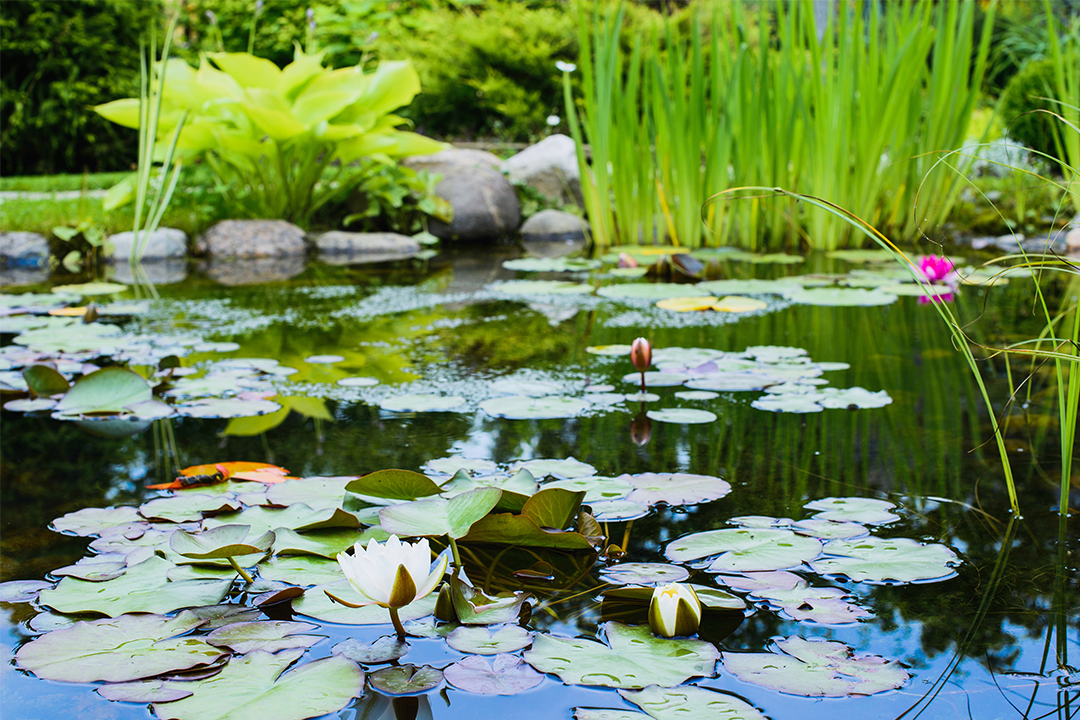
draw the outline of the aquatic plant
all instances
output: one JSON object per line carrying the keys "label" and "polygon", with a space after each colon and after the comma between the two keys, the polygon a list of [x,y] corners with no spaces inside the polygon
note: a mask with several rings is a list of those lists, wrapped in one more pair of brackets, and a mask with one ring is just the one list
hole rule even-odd
{"label": "aquatic plant", "polygon": [[668,638],[691,635],[697,631],[701,621],[701,603],[693,589],[687,585],[679,583],[671,583],[654,587],[649,607],[649,627],[655,635]]}

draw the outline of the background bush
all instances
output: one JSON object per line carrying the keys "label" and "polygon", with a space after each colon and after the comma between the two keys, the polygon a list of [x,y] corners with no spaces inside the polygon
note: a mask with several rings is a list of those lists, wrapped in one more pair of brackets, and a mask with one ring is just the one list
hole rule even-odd
{"label": "background bush", "polygon": [[139,60],[139,36],[161,13],[157,0],[26,0],[0,3],[0,129],[0,175],[22,175],[58,172],[109,171],[127,169],[137,160],[137,146],[132,132],[105,120],[90,110],[91,105],[138,95]]}
{"label": "background bush", "polygon": [[1058,121],[1047,114],[1031,111],[1042,109],[1058,112],[1057,104],[1045,98],[1055,96],[1054,70],[1051,60],[1045,59],[1027,63],[1009,82],[1002,96],[1000,111],[1009,137],[1018,142],[1046,155],[1057,157],[1053,137],[1052,123]]}

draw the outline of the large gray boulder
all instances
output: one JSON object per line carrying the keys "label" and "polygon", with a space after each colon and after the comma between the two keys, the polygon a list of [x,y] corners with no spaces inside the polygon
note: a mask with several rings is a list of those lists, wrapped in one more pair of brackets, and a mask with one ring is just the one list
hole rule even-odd
{"label": "large gray boulder", "polygon": [[209,228],[197,241],[196,252],[216,258],[233,258],[244,259],[267,258],[302,257],[307,253],[304,230],[283,220],[224,220]]}
{"label": "large gray boulder", "polygon": [[[179,229],[171,228],[160,228],[151,234],[146,241],[142,257],[142,261],[155,261],[167,259],[181,259],[187,256],[188,235]],[[135,233],[128,231],[115,234],[108,237],[107,242],[114,248],[109,260],[114,262],[127,260],[130,256],[132,247],[136,241]]]}
{"label": "large gray boulder", "polygon": [[320,260],[332,264],[341,265],[370,263],[404,259],[414,256],[421,250],[421,246],[414,238],[394,233],[360,233],[340,231],[331,231],[318,236],[314,241]]}
{"label": "large gray boulder", "polygon": [[582,205],[580,176],[574,140],[566,135],[554,134],[502,162],[500,168],[513,183],[524,183],[551,200],[563,204],[573,204]]}
{"label": "large gray boulder", "polygon": [[426,170],[433,173],[442,173],[453,167],[481,167],[498,168],[502,161],[498,156],[486,151],[471,149],[450,148],[435,154],[406,157],[400,161],[402,165],[417,170]]}
{"label": "large gray boulder", "polygon": [[37,233],[17,231],[19,232],[0,232],[0,264],[7,266],[31,268],[47,265],[50,253],[48,241],[44,236]]}
{"label": "large gray boulder", "polygon": [[444,177],[436,186],[436,194],[448,201],[454,209],[453,221],[448,225],[436,220],[430,223],[429,232],[444,239],[480,240],[500,238],[514,232],[520,223],[520,204],[513,188],[502,173],[491,167],[453,166],[438,170]]}

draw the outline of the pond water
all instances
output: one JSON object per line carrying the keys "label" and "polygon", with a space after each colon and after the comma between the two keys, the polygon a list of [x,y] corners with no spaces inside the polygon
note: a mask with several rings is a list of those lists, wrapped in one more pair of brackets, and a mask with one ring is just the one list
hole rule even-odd
{"label": "pond water", "polygon": [[[388,468],[433,472],[443,457],[490,462],[509,473],[519,461],[574,458],[600,477],[680,472],[725,480],[732,489],[717,500],[686,504],[655,502],[644,518],[603,522],[609,542],[626,546],[625,562],[668,563],[672,541],[691,533],[735,527],[731,519],[754,515],[799,521],[816,514],[806,504],[826,498],[876,498],[894,503],[898,519],[866,524],[871,535],[949,547],[960,560],[951,578],[907,583],[858,582],[796,562],[794,572],[815,587],[842,589],[850,622],[796,621],[799,605],[751,596],[690,561],[691,583],[730,590],[747,602],[746,618],[728,635],[715,638],[726,661],[688,683],[738,697],[770,718],[935,718],[1076,717],[1080,707],[1080,592],[1077,525],[1056,515],[1061,452],[1051,374],[1041,368],[1015,398],[1006,433],[1024,517],[1011,521],[1004,479],[984,407],[968,370],[932,306],[910,296],[873,306],[822,306],[762,293],[763,308],[744,313],[676,313],[654,307],[656,298],[622,300],[578,293],[528,292],[498,283],[534,276],[501,267],[517,250],[499,249],[367,267],[309,266],[291,279],[244,286],[222,286],[195,269],[183,282],[159,286],[146,311],[121,320],[124,333],[193,337],[219,346],[186,344],[185,366],[202,367],[233,358],[269,358],[298,372],[259,377],[287,401],[274,414],[240,418],[174,417],[141,424],[141,431],[122,437],[101,437],[44,413],[2,412],[2,581],[56,579],[50,573],[84,557],[89,538],[50,531],[52,520],[84,508],[139,505],[167,493],[144,486],[171,481],[179,467],[238,460],[275,463],[298,477],[357,476]],[[718,350],[783,366],[797,379],[825,378],[829,387],[885,391],[889,404],[798,413],[759,409],[765,391],[700,390],[697,396],[678,384],[649,386],[657,400],[624,400],[639,389],[627,354],[602,354],[639,336],[649,337],[655,352],[673,348]],[[842,697],[808,697],[735,676],[725,663],[729,656],[778,651],[777,639],[794,637],[841,642],[856,653],[899,662],[910,677],[899,688]],[[577,707],[640,711],[611,688],[566,684],[550,673],[536,687],[514,695],[482,695],[445,684],[416,700],[381,701],[372,691],[329,717],[572,718]],[[145,702],[111,702],[92,690],[102,684],[40,680],[8,661],[1,677],[5,718],[81,717],[142,718],[153,715]],[[1016,278],[1006,286],[964,288],[954,301],[976,341],[991,344],[1038,335],[1026,283]],[[529,630],[557,636],[595,638],[601,624],[602,560],[571,584],[547,592],[535,590]],[[65,622],[36,602],[0,603],[9,659],[22,644]],[[527,395],[589,398],[585,409],[550,419],[510,419],[483,403],[508,395],[529,406]],[[814,255],[799,264],[722,263],[727,278],[843,273],[866,266]],[[388,624],[354,625],[317,621],[319,637],[299,663],[323,658],[349,637],[369,643],[393,631]],[[438,637],[413,639],[403,662],[445,668],[467,656]],[[982,365],[998,412],[1010,398],[1005,365],[1000,359]],[[411,411],[427,401],[401,395],[435,395],[462,400],[450,411]],[[661,408],[706,411],[707,422],[665,421]],[[790,365],[828,363],[819,373],[798,373]],[[1012,372],[1017,382],[1029,369],[1015,362]],[[582,282],[582,274],[539,277]],[[581,712],[583,717],[639,717]],[[798,393],[827,387],[805,383]],[[1071,478],[1075,508],[1078,477]],[[267,394],[257,382],[248,392]]]}

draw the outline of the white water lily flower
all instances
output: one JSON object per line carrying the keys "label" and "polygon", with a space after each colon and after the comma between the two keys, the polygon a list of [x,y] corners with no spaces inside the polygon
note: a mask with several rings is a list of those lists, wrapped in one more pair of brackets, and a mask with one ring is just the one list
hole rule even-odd
{"label": "white water lily flower", "polygon": [[576,69],[576,65],[572,63],[568,63],[563,61],[557,61],[555,64],[557,69],[563,72],[574,72]]}
{"label": "white water lily flower", "polygon": [[693,589],[686,585],[677,582],[655,587],[650,603],[649,612],[649,625],[654,634],[667,638],[690,635],[696,632],[700,624],[702,611],[700,601]]}
{"label": "white water lily flower", "polygon": [[340,567],[354,589],[367,601],[358,606],[376,604],[382,607],[395,609],[403,607],[430,594],[444,575],[448,562],[447,556],[441,556],[433,567],[431,563],[431,553],[427,538],[415,543],[402,543],[396,535],[392,535],[382,544],[373,539],[369,541],[366,550],[359,542],[355,543],[353,556],[342,552],[335,556]]}

